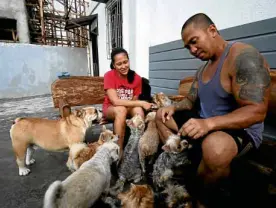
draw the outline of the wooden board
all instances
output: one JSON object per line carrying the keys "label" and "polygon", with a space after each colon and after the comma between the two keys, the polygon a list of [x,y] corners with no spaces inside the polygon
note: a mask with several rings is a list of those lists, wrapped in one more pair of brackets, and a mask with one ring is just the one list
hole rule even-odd
{"label": "wooden board", "polygon": [[59,101],[64,100],[71,106],[91,105],[95,104],[99,104],[103,103],[105,93],[104,90],[103,77],[78,76],[72,76],[66,78],[58,79],[53,82],[51,86],[52,95],[54,106],[55,108],[59,108]]}

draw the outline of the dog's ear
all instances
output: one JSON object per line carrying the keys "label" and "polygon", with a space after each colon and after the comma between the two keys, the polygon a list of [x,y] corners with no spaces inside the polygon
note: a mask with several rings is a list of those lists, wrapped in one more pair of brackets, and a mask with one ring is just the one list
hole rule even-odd
{"label": "dog's ear", "polygon": [[103,132],[101,134],[100,132],[99,141],[105,142],[105,138],[106,140],[105,135]]}
{"label": "dog's ear", "polygon": [[140,130],[145,128],[145,124],[146,123],[142,122],[138,125],[138,129],[140,129]]}
{"label": "dog's ear", "polygon": [[117,143],[119,139],[119,136],[117,135],[115,135],[112,140],[113,142]]}
{"label": "dog's ear", "polygon": [[150,120],[148,116],[145,118],[145,123],[148,123],[149,121]]}
{"label": "dog's ear", "polygon": [[106,131],[106,126],[104,125],[102,125],[102,131]]}
{"label": "dog's ear", "polygon": [[162,147],[162,151],[163,150],[166,152],[170,152],[171,151],[169,145],[168,144],[164,144]]}
{"label": "dog's ear", "polygon": [[181,152],[185,149],[189,148],[189,144],[187,140],[186,141],[185,139],[181,141],[180,144],[180,152]]}
{"label": "dog's ear", "polygon": [[76,109],[74,113],[75,116],[79,117],[83,117],[83,115],[85,111],[82,109]]}
{"label": "dog's ear", "polygon": [[135,184],[132,183],[130,184],[131,188],[135,188],[136,187]]}
{"label": "dog's ear", "polygon": [[129,126],[133,126],[133,121],[131,119],[127,119],[126,122],[127,125]]}

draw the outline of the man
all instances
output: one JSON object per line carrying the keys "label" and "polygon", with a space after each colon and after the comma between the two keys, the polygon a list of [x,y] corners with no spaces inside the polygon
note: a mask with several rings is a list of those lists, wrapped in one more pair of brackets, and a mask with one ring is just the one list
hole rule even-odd
{"label": "man", "polygon": [[[198,175],[203,179],[205,185],[212,184],[220,179],[229,175],[231,161],[238,155],[244,153],[251,148],[258,148],[262,141],[263,122],[267,113],[270,84],[269,65],[255,48],[249,45],[240,42],[232,43],[225,41],[210,18],[206,14],[199,13],[189,18],[184,24],[181,31],[182,39],[184,43],[184,47],[188,49],[192,55],[201,60],[206,62],[197,72],[188,95],[181,101],[171,106],[159,109],[157,113],[156,120],[161,139],[165,144],[168,137],[168,131],[174,131],[183,136],[187,136],[192,140],[200,141],[202,153],[197,170]],[[195,106],[196,101],[199,101],[199,115],[191,116],[187,116]]]}

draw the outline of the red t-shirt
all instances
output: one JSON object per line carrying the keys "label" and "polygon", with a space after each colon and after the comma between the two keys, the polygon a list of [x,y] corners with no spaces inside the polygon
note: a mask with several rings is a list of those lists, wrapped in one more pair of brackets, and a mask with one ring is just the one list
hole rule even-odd
{"label": "red t-shirt", "polygon": [[[127,79],[121,78],[118,74],[116,70],[111,70],[104,74],[104,90],[111,89],[115,89],[117,92],[117,96],[121,99],[128,100],[132,100],[134,96],[139,96],[141,93],[142,84],[142,80],[140,76],[139,75],[135,73],[134,81],[132,83],[128,83]],[[103,106],[103,111],[104,115],[106,115],[106,111],[108,107],[112,104],[107,95],[105,92],[105,96]]]}

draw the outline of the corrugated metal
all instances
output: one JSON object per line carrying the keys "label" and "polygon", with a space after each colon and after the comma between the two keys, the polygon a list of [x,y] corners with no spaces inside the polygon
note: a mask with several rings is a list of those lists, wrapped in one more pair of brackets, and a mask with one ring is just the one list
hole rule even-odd
{"label": "corrugated metal", "polygon": [[[184,49],[182,39],[150,47],[149,52],[149,77],[152,88],[152,93],[163,92],[170,94],[177,94],[178,90],[179,81],[188,76],[194,75],[196,71],[203,62],[192,57],[188,50]],[[240,41],[254,46],[262,53],[270,65],[271,69],[276,68],[276,18],[273,18],[247,24],[225,29],[220,31],[221,35],[228,41]]]}

